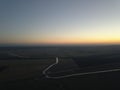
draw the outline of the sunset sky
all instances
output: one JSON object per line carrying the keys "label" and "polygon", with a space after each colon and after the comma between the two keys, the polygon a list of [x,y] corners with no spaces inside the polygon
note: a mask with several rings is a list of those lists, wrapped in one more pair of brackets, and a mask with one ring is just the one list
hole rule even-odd
{"label": "sunset sky", "polygon": [[120,44],[120,0],[0,0],[0,44],[51,44]]}

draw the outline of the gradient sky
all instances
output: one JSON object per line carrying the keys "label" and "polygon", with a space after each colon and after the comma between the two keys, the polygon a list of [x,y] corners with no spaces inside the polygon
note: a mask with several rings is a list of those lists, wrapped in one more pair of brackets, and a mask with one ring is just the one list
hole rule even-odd
{"label": "gradient sky", "polygon": [[0,0],[0,44],[120,44],[120,0]]}

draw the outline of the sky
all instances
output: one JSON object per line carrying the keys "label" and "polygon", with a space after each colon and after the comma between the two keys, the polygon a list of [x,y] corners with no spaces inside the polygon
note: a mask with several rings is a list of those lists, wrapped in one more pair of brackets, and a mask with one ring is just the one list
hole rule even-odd
{"label": "sky", "polygon": [[120,0],[0,0],[0,44],[34,44],[38,45],[45,44],[120,44]]}

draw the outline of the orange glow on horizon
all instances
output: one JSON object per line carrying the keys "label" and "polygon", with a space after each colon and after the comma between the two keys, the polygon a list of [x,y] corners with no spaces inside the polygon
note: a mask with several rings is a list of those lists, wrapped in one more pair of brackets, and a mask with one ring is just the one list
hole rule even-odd
{"label": "orange glow on horizon", "polygon": [[50,40],[46,39],[48,40],[27,40],[12,42],[14,43],[18,44],[16,43],[23,44],[120,44],[120,39],[66,39],[62,40],[64,39],[52,40],[48,39]]}

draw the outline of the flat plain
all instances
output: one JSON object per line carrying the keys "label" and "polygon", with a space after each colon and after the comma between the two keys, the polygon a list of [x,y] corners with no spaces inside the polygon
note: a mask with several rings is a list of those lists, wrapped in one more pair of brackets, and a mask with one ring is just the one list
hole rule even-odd
{"label": "flat plain", "polygon": [[1,47],[0,50],[0,88],[6,90],[11,89],[15,89],[19,90],[24,89],[28,89],[32,90],[35,89],[48,90],[53,89],[57,90],[84,89],[88,88],[86,89],[92,88],[90,89],[115,88],[119,88],[120,75],[120,71],[113,72],[99,73],[87,75],[79,75],[63,78],[58,79],[46,78],[46,77],[43,73],[44,70],[52,64],[55,63],[55,58],[58,57],[60,62],[49,69],[47,74],[53,76],[57,76],[57,77],[75,73],[81,73],[98,71],[103,70],[119,69],[120,67],[120,46],[118,45],[112,45],[108,46],[106,45],[104,46],[52,46],[22,47]]}

